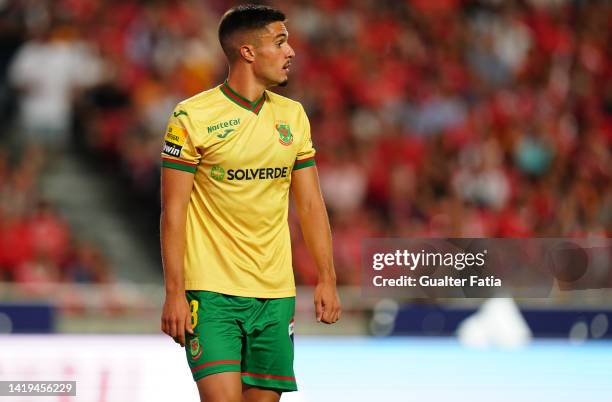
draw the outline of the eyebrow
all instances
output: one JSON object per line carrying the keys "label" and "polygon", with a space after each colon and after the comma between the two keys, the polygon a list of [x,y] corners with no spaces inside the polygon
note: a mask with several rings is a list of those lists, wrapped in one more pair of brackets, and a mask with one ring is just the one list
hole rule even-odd
{"label": "eyebrow", "polygon": [[277,34],[274,38],[274,40],[278,39],[282,37],[287,38],[288,36],[288,34],[284,33],[281,33]]}

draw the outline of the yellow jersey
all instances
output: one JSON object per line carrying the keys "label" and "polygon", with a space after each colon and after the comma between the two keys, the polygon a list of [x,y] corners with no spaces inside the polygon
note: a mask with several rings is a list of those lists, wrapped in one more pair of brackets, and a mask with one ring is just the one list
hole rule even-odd
{"label": "yellow jersey", "polygon": [[250,102],[231,89],[227,82],[179,103],[170,116],[162,151],[162,167],[181,170],[195,174],[187,215],[184,266],[185,290],[206,290],[230,295],[266,298],[290,297],[295,295],[295,289],[288,222],[288,198],[292,171],[314,165],[315,151],[312,144],[309,121],[301,104],[269,91],[255,102]]}

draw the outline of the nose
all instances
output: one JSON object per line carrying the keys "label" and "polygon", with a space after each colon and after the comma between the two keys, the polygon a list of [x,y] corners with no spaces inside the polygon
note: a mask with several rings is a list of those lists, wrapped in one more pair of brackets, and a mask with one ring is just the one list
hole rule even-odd
{"label": "nose", "polygon": [[288,44],[287,43],[288,54],[287,52],[287,56],[290,60],[291,59],[295,57],[295,53],[292,47]]}

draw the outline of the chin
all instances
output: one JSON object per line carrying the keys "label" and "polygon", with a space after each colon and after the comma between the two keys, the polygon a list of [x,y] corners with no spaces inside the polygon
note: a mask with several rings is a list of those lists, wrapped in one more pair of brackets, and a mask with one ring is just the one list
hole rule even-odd
{"label": "chin", "polygon": [[272,79],[269,80],[268,83],[267,87],[275,87],[273,86],[286,87],[288,84],[289,79],[286,75],[284,78],[280,78],[280,77]]}

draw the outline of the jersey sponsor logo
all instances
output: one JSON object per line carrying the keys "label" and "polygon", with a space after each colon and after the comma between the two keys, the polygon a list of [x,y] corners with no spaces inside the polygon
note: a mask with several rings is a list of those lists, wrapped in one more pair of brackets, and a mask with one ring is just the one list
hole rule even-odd
{"label": "jersey sponsor logo", "polygon": [[[221,129],[226,129],[230,127],[238,126],[240,123],[240,118],[234,118],[236,119],[232,119],[225,121],[223,121],[207,127],[207,131],[209,134]],[[219,138],[224,138],[229,134],[228,130],[225,130],[224,135],[222,137],[218,135]],[[232,128],[232,130],[230,132],[234,130]],[[219,134],[222,135],[224,134]]]}
{"label": "jersey sponsor logo", "polygon": [[172,125],[169,125],[168,130],[164,138],[165,142],[163,149],[163,153],[173,156],[178,157],[186,140],[186,131],[180,127]]}
{"label": "jersey sponsor logo", "polygon": [[216,165],[212,167],[211,172],[211,176],[214,180],[221,181],[222,181],[225,175],[225,169],[220,166]]}
{"label": "jersey sponsor logo", "polygon": [[183,111],[184,110],[180,110],[176,112],[173,112],[173,116],[176,118],[182,115],[183,115],[187,116],[187,112]]}
{"label": "jersey sponsor logo", "polygon": [[266,168],[244,169],[229,169],[228,172],[227,179],[231,181],[234,180],[238,181],[247,180],[262,180],[283,178],[287,178],[288,168],[286,167],[276,167],[274,168]]}
{"label": "jersey sponsor logo", "polygon": [[173,125],[169,125],[165,138],[166,141],[182,147],[184,145],[186,138],[186,132],[183,128]]}
{"label": "jersey sponsor logo", "polygon": [[236,131],[233,129],[227,129],[221,134],[217,134],[217,137],[221,139],[225,139],[231,132]]}
{"label": "jersey sponsor logo", "polygon": [[268,167],[258,168],[236,169],[228,169],[226,170],[220,166],[216,165],[212,167],[210,175],[214,180],[221,181],[225,179],[229,181],[258,180],[268,180],[273,179],[286,178],[291,170],[287,167]]}
{"label": "jersey sponsor logo", "polygon": [[293,136],[291,132],[289,124],[285,122],[278,122],[275,127],[279,135],[279,142],[283,145],[288,146],[292,144],[293,142]]}
{"label": "jersey sponsor logo", "polygon": [[162,152],[166,154],[171,156],[178,157],[180,156],[181,148],[182,147],[177,147],[176,145],[166,142],[163,147],[163,151]]}
{"label": "jersey sponsor logo", "polygon": [[202,352],[202,348],[199,342],[199,338],[195,337],[190,342],[190,349],[191,357],[195,360],[196,360],[201,356]]}

